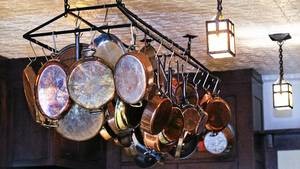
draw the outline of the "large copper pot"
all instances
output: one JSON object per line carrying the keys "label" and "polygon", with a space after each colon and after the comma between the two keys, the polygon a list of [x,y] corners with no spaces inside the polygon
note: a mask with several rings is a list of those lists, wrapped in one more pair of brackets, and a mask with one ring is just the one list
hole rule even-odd
{"label": "large copper pot", "polygon": [[114,78],[115,80],[116,90],[120,98],[127,103],[131,104],[135,104],[139,102],[143,99],[148,100],[152,90],[154,78],[153,68],[150,61],[148,57],[146,57],[143,53],[133,52],[125,54],[120,58],[115,67]]}

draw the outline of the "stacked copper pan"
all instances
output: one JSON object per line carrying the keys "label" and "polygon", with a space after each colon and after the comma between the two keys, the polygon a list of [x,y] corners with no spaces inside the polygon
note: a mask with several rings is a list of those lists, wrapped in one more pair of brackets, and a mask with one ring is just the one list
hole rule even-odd
{"label": "stacked copper pan", "polygon": [[121,40],[111,33],[104,33],[93,40],[91,44],[80,44],[78,39],[75,44],[66,46],[44,63],[36,74],[30,65],[26,66],[23,73],[24,91],[33,120],[45,127],[52,127],[65,138],[76,141],[82,141],[90,139],[100,133],[101,137],[105,140],[113,142],[117,145],[122,147],[127,154],[132,157],[138,166],[144,168],[150,167],[162,161],[168,155],[178,159],[185,159],[191,156],[195,151],[199,142],[203,140],[208,152],[215,154],[220,154],[225,152],[233,146],[233,128],[228,126],[231,116],[230,106],[218,95],[217,88],[218,82],[209,85],[214,85],[212,92],[207,84],[209,74],[198,69],[196,73],[190,74],[185,72],[185,64],[177,64],[177,70],[174,69],[175,56],[171,53],[168,64],[162,61],[163,57],[158,57],[158,52],[151,45],[149,40],[144,39],[145,45],[139,50],[133,47],[125,48]]}

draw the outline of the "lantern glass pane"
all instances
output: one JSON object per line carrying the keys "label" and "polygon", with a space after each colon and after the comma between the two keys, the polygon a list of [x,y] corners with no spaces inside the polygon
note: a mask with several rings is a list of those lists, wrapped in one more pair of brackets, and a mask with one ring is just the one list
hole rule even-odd
{"label": "lantern glass pane", "polygon": [[228,42],[227,33],[220,33],[218,34],[209,34],[208,37],[208,42],[209,52],[214,52],[228,50]]}
{"label": "lantern glass pane", "polygon": [[224,52],[226,53],[222,53],[210,54],[210,56],[216,59],[223,58],[227,58],[234,57],[228,52]]}
{"label": "lantern glass pane", "polygon": [[[207,29],[209,31],[216,31],[217,29],[216,30],[217,21],[215,22],[208,22]],[[225,21],[219,21],[219,30],[227,30],[227,22]]]}
{"label": "lantern glass pane", "polygon": [[286,81],[284,79],[280,85],[279,80],[277,80],[273,85],[274,108],[275,108],[278,110],[288,110],[292,108],[293,106],[292,90],[292,86]]}

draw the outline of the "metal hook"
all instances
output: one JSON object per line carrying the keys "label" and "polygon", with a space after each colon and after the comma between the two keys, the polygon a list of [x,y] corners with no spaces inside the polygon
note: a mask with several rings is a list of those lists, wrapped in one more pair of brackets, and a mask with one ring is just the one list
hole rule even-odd
{"label": "metal hook", "polygon": [[221,91],[216,92],[217,87],[219,82],[219,79],[216,79],[216,82],[213,89],[213,94],[217,94],[216,95]]}
{"label": "metal hook", "polygon": [[168,63],[168,66],[171,67],[171,63],[173,59],[174,55],[175,52],[173,51],[170,57],[170,59]]}
{"label": "metal hook", "polygon": [[209,72],[207,72],[207,76],[206,76],[203,84],[202,87],[204,90],[208,90],[210,87],[210,83],[206,88],[205,85],[207,82],[209,76]]}
{"label": "metal hook", "polygon": [[158,54],[162,46],[162,40],[161,42],[156,53],[155,58],[155,59],[159,59],[158,56]]}
{"label": "metal hook", "polygon": [[196,82],[196,78],[198,75],[200,70],[199,66],[193,78],[193,82],[196,87],[198,86],[198,85],[201,81],[201,79]]}
{"label": "metal hook", "polygon": [[79,10],[75,21],[75,28],[79,28],[81,24],[81,19],[78,25],[78,21],[80,16],[80,12]]}
{"label": "metal hook", "polygon": [[[43,53],[46,60],[47,62],[48,60],[48,59],[44,50],[44,48],[42,48]],[[53,60],[52,56],[51,57]]]}
{"label": "metal hook", "polygon": [[54,32],[52,32],[52,37],[53,41],[54,49],[53,53],[57,53],[57,49],[55,37],[56,39],[57,35],[56,34],[56,37]]}

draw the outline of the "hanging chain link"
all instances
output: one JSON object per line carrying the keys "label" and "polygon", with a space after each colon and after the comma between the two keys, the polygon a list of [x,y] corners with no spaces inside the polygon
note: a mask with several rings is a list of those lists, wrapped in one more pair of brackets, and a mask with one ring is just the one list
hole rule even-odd
{"label": "hanging chain link", "polygon": [[283,56],[282,51],[283,53],[282,45],[283,47],[283,42],[278,42],[279,48],[279,63],[280,67],[279,65],[280,75],[280,84],[282,82],[284,74],[283,69]]}
{"label": "hanging chain link", "polygon": [[218,13],[220,13],[221,15],[223,7],[222,6],[222,0],[217,0],[218,5],[217,6]]}

